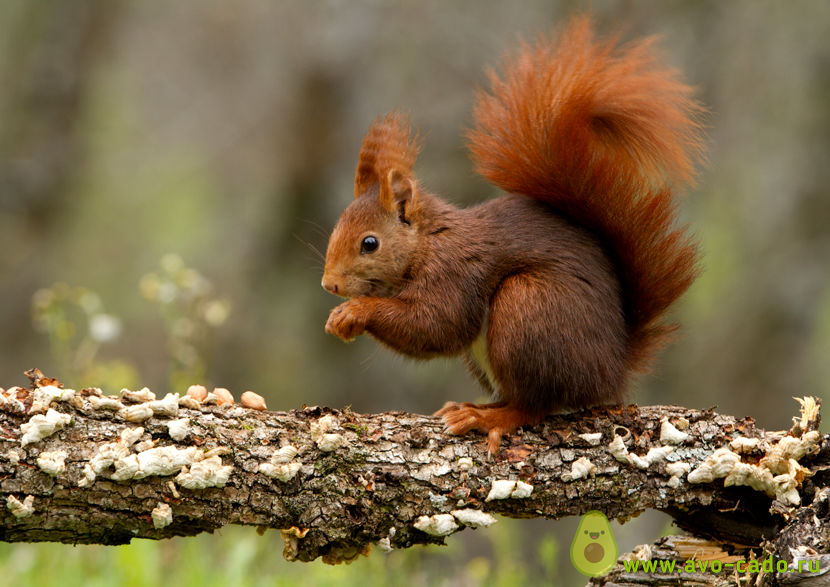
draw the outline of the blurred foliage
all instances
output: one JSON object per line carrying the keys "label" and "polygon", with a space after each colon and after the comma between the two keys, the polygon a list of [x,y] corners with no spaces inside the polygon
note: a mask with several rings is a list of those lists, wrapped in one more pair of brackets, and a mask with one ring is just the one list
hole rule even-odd
{"label": "blurred foliage", "polygon": [[[73,287],[60,282],[34,292],[31,305],[34,329],[48,335],[50,353],[57,363],[56,367],[65,382],[116,390],[137,385],[140,379],[135,367],[129,359],[95,360],[101,345],[115,340],[121,335],[122,323],[118,317],[103,312],[103,305],[98,294],[82,286]],[[142,276],[139,283],[139,292],[144,299],[158,306],[167,338],[167,354],[169,361],[168,387],[184,391],[192,382],[206,382],[206,368],[216,329],[227,321],[230,313],[230,302],[214,295],[212,284],[197,270],[186,266],[179,255],[169,254],[160,258],[161,273],[149,272]]]}
{"label": "blurred foliage", "polygon": [[[349,564],[329,566],[317,560],[310,563],[288,562],[282,556],[283,542],[279,532],[270,530],[261,536],[251,527],[226,527],[214,533],[160,541],[136,540],[129,545],[115,547],[90,545],[0,543],[0,571],[5,585],[81,587],[96,586],[142,587],[152,585],[170,585],[207,587],[232,585],[242,587],[295,585],[299,583],[313,587],[333,585],[378,586],[394,585],[463,587],[481,585],[512,587],[541,584],[554,587],[584,584],[585,578],[571,567],[566,549],[564,563],[560,560],[563,543],[569,543],[577,526],[577,519],[564,522],[567,531],[561,540],[543,528],[551,524],[540,520],[518,520],[500,517],[498,523],[488,529],[470,530],[448,538],[446,546],[415,547],[386,553],[375,546],[368,557],[361,557]],[[622,552],[634,548],[633,535],[644,531],[643,523],[633,522],[634,529],[611,522]]]}
{"label": "blurred foliage", "polygon": [[[273,410],[306,404],[351,405],[356,411],[409,410],[428,413],[447,400],[475,400],[480,393],[457,361],[405,361],[366,339],[347,346],[324,334],[323,324],[337,301],[319,287],[328,230],[349,201],[357,153],[364,130],[377,115],[395,108],[409,111],[427,138],[416,169],[424,185],[460,205],[473,204],[496,191],[471,173],[462,138],[476,86],[485,84],[484,71],[520,38],[533,39],[578,10],[592,9],[603,31],[622,25],[625,37],[658,33],[668,61],[683,71],[709,109],[710,162],[681,210],[701,240],[702,276],[675,309],[681,336],[660,360],[656,373],[638,383],[631,398],[640,403],[674,403],[754,416],[763,427],[786,428],[794,411],[790,396],[815,393],[830,399],[830,94],[830,3],[807,0],[672,0],[658,3],[633,0],[552,0],[449,2],[204,0],[158,3],[129,0],[4,1],[0,3],[0,325],[0,386],[21,384],[23,370],[35,366],[71,385],[149,386],[159,394],[198,382],[261,393]],[[245,533],[232,539],[209,537],[115,549],[2,544],[4,577],[14,562],[37,561],[30,573],[51,568],[63,583],[75,575],[57,570],[77,564],[106,584],[109,571],[128,581],[148,581],[141,568],[158,560],[167,573],[178,556],[197,564],[199,551],[234,550],[234,539],[256,554],[269,547]],[[463,551],[451,574],[460,584],[497,583],[501,572],[533,580],[567,571],[568,524],[525,522],[516,528],[558,531],[558,542],[533,542],[503,558],[486,549]],[[633,531],[631,542],[651,540],[665,523],[663,517]],[[431,554],[394,553],[387,561],[435,562]],[[384,577],[396,563],[368,560],[358,564]],[[541,548],[546,562],[529,564]],[[449,542],[467,544],[467,532]],[[274,561],[282,547],[269,543]]]}
{"label": "blurred foliage", "polygon": [[192,382],[205,382],[208,352],[213,342],[215,329],[226,322],[230,313],[229,301],[214,296],[211,283],[195,269],[186,266],[179,255],[167,254],[160,261],[162,274],[148,273],[142,276],[139,285],[141,294],[145,299],[158,305],[162,315],[168,340],[168,353],[171,363],[168,381],[171,389],[186,389]]}
{"label": "blurred foliage", "polygon": [[530,556],[521,551],[523,541],[515,534],[521,531],[519,521],[503,521],[487,532],[479,556],[465,556],[463,542],[451,539],[447,547],[415,548],[387,553],[377,550],[346,565],[330,566],[318,561],[310,563],[290,563],[282,558],[282,541],[278,532],[271,531],[259,537],[253,528],[230,527],[213,536],[207,535],[162,541],[138,540],[128,546],[113,547],[48,544],[0,544],[0,567],[6,585],[81,587],[111,586],[138,587],[157,585],[240,587],[305,585],[316,587],[333,585],[362,587],[395,585],[424,586],[456,585],[460,586],[489,585],[504,587],[517,587],[529,584],[529,576],[537,567],[546,569],[540,580],[552,587],[567,585],[555,571],[556,544],[554,538],[547,537],[538,553]]}
{"label": "blurred foliage", "polygon": [[57,362],[57,368],[67,380],[84,382],[86,386],[103,386],[113,389],[135,386],[140,381],[136,369],[126,360],[96,360],[100,347],[119,338],[122,329],[121,321],[115,316],[104,312],[102,301],[98,295],[87,288],[59,282],[47,288],[38,290],[33,294],[31,308],[34,329],[48,336],[50,356]]}

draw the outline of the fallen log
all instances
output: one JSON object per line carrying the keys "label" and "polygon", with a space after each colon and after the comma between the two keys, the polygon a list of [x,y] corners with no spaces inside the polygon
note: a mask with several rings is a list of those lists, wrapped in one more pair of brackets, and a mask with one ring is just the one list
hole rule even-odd
{"label": "fallen log", "polygon": [[[625,520],[651,508],[669,513],[682,528],[713,543],[727,556],[767,552],[787,561],[825,557],[830,551],[826,526],[816,528],[813,519],[826,519],[830,437],[819,432],[819,401],[802,398],[800,414],[789,431],[764,431],[751,419],[674,406],[619,406],[551,416],[544,423],[508,437],[497,455],[488,455],[483,435],[448,436],[437,418],[399,412],[363,414],[314,406],[288,412],[272,412],[171,393],[160,399],[147,389],[106,396],[99,389],[69,390],[33,369],[29,388],[12,387],[0,393],[0,501],[0,540],[122,544],[138,537],[155,539],[193,535],[236,523],[283,530],[286,559],[308,561],[321,556],[327,562],[350,560],[376,547],[386,550],[442,541],[451,533],[494,523],[494,516],[563,518],[598,509],[611,519]],[[604,584],[624,584],[619,564]]]}

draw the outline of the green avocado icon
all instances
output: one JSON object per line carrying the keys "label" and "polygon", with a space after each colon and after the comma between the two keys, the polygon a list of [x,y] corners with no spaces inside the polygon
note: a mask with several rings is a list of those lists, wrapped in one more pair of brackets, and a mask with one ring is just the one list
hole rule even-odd
{"label": "green avocado icon", "polygon": [[570,548],[570,557],[575,568],[581,573],[588,576],[598,576],[607,573],[615,564],[618,554],[618,548],[607,517],[600,511],[593,510],[586,513],[581,519]]}

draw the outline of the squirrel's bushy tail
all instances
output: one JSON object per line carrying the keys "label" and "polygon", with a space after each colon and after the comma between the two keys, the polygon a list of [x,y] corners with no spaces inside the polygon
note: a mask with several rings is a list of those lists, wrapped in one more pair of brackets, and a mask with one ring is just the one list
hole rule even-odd
{"label": "squirrel's bushy tail", "polygon": [[474,113],[475,123],[469,134],[471,155],[481,175],[504,190],[543,200],[562,213],[599,236],[618,267],[630,337],[628,363],[633,370],[643,370],[674,328],[660,320],[670,304],[688,288],[696,275],[697,247],[686,232],[677,226],[672,190],[679,185],[692,183],[694,166],[703,155],[700,121],[701,107],[691,98],[692,89],[679,81],[675,71],[660,65],[655,58],[652,38],[620,47],[615,40],[600,42],[594,39],[589,18],[575,17],[557,41],[543,41],[534,46],[523,45],[517,55],[509,61],[502,78],[490,72],[491,91],[479,93]]}

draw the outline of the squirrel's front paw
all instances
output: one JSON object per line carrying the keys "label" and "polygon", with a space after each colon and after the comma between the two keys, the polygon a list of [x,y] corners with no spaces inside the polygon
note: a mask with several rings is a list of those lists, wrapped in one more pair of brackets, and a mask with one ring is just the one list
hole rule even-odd
{"label": "squirrel's front paw", "polygon": [[350,300],[341,304],[332,310],[325,327],[326,332],[334,335],[340,338],[346,342],[351,342],[358,336],[365,332],[366,324],[365,312],[363,311],[363,307],[357,300]]}

